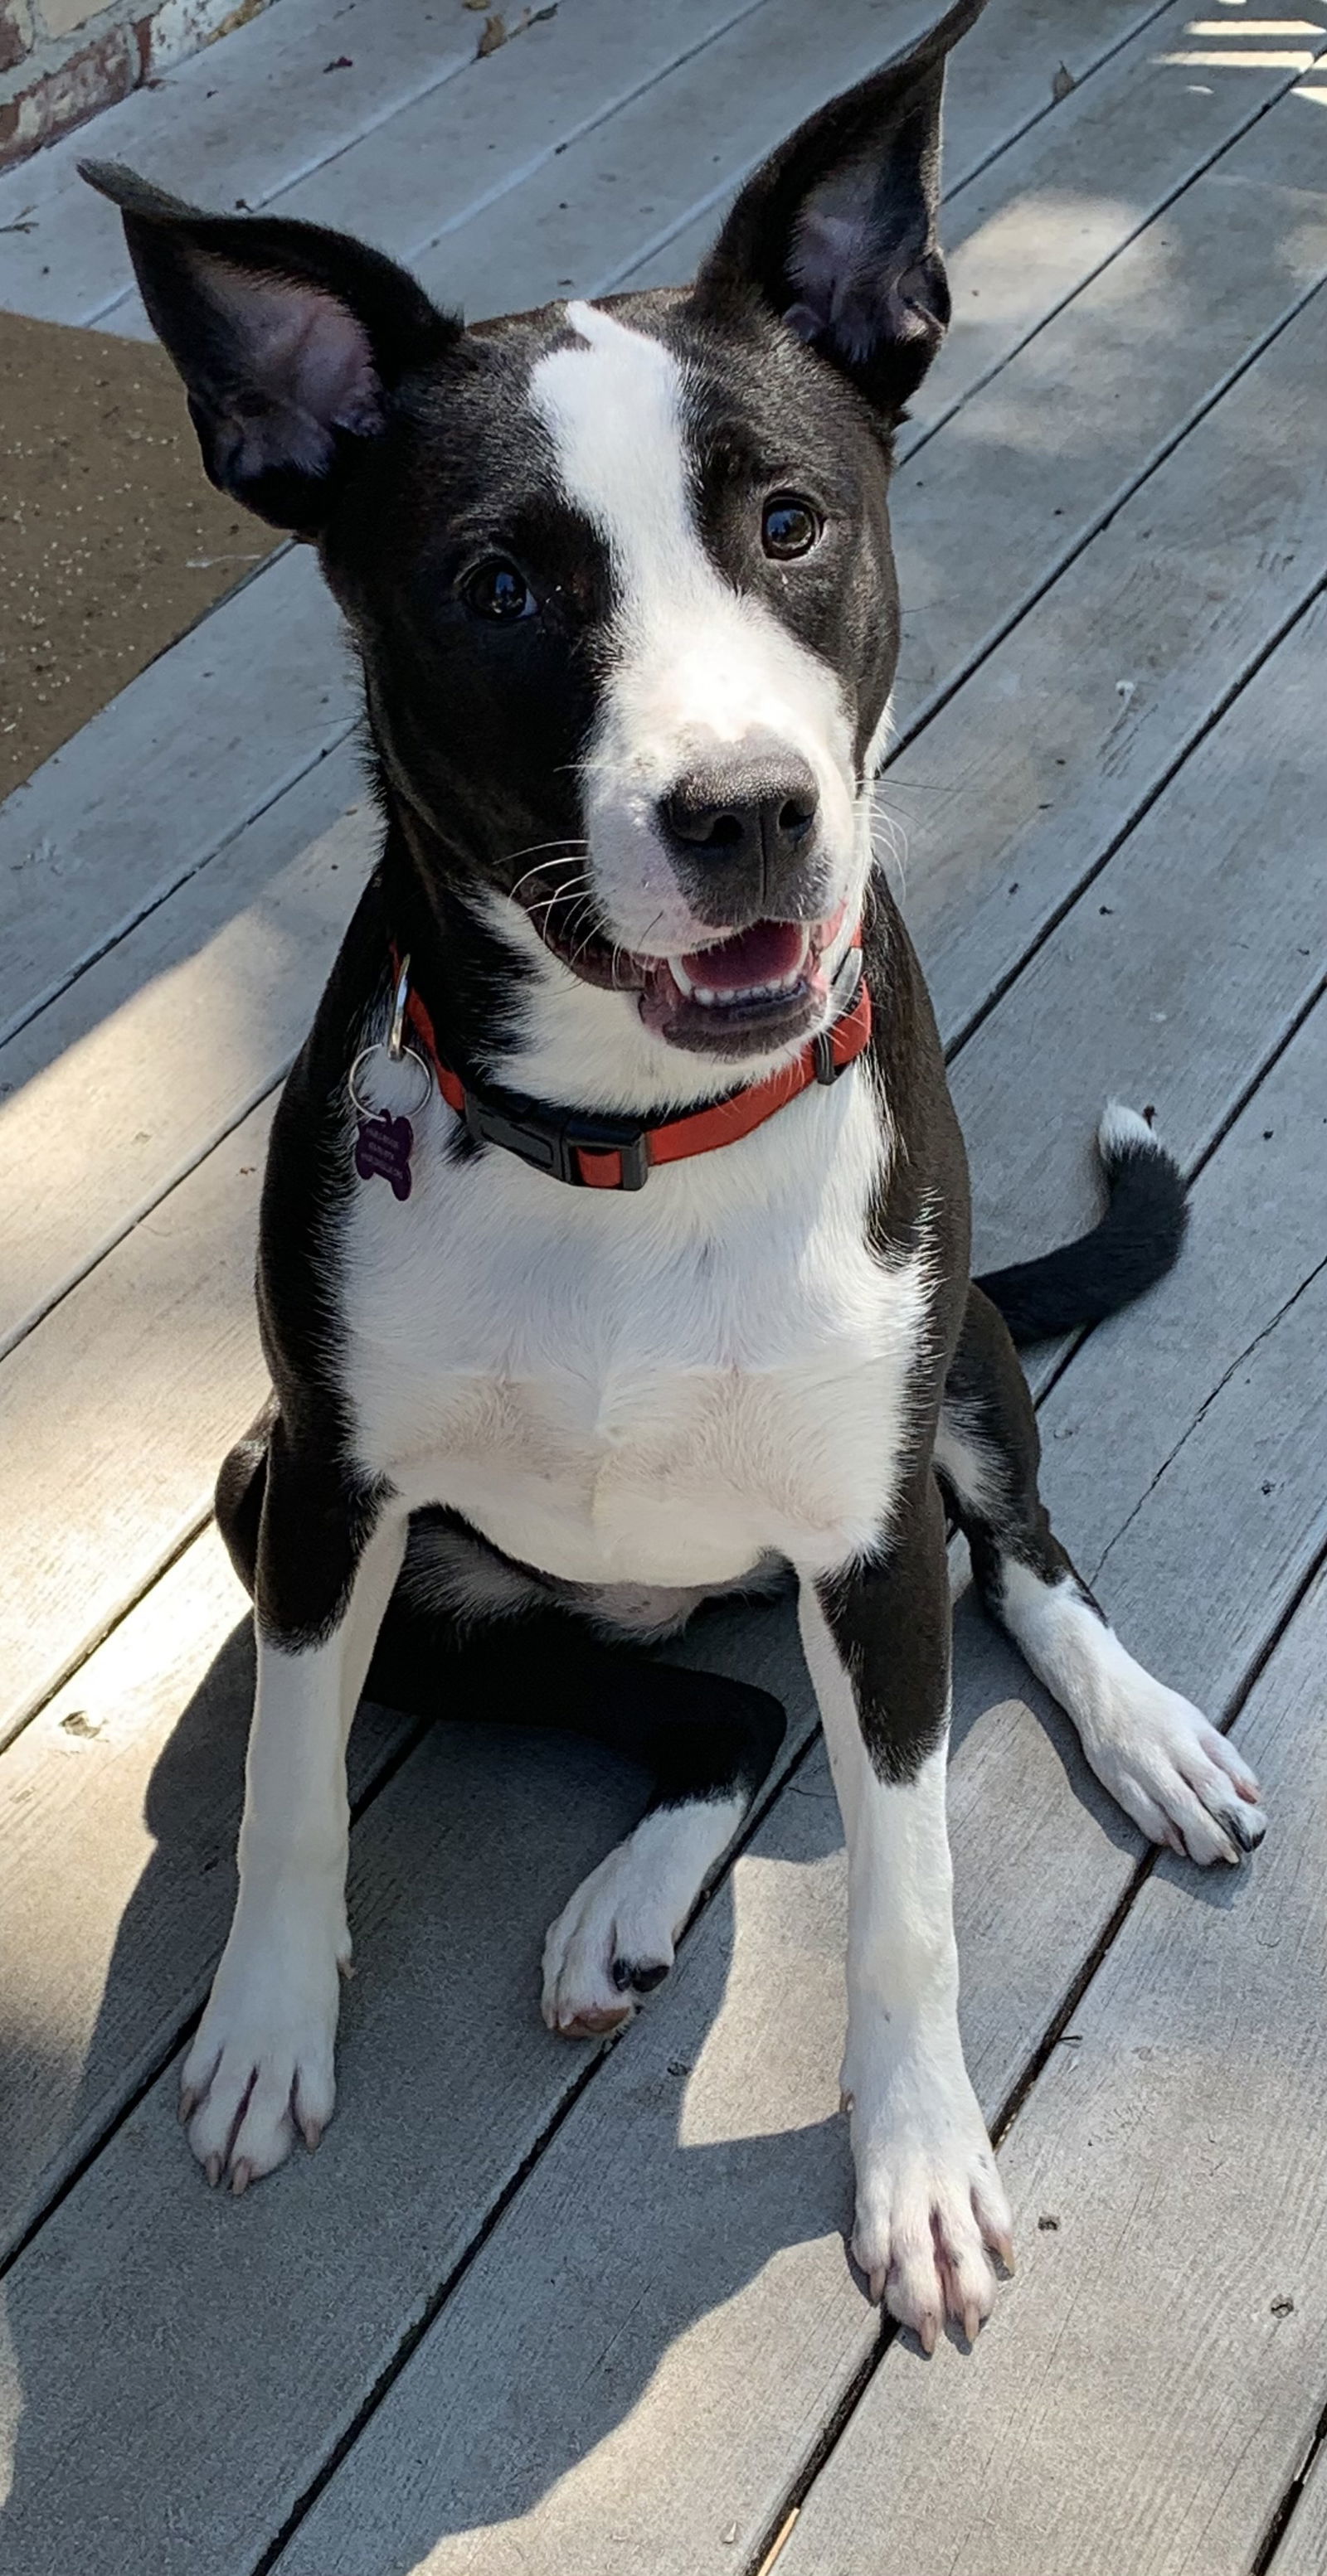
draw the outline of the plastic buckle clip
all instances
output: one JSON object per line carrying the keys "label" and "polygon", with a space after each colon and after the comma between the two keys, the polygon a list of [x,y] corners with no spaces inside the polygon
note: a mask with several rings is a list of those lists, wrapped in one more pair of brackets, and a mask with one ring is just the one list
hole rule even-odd
{"label": "plastic buckle clip", "polygon": [[646,1132],[626,1119],[595,1119],[547,1109],[523,1100],[507,1111],[467,1090],[465,1096],[465,1125],[475,1141],[491,1142],[515,1154],[532,1167],[570,1186],[588,1186],[579,1164],[579,1153],[619,1155],[621,1178],[617,1186],[626,1192],[643,1189],[650,1170]]}

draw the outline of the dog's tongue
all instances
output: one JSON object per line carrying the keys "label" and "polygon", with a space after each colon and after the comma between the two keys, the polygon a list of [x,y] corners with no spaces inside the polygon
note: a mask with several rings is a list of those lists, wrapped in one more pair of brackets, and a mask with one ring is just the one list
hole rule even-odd
{"label": "dog's tongue", "polygon": [[780,982],[800,966],[807,947],[807,926],[790,922],[760,921],[742,933],[685,956],[681,965],[692,983],[718,993],[742,990],[757,985]]}

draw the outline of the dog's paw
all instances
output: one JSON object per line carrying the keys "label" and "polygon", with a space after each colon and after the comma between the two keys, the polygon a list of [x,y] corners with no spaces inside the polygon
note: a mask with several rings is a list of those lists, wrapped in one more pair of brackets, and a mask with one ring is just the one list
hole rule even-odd
{"label": "dog's paw", "polygon": [[1116,1688],[1108,1716],[1083,1732],[1084,1748],[1096,1773],[1134,1822],[1152,1839],[1203,1866],[1219,1861],[1234,1865],[1259,1845],[1267,1828],[1256,1777],[1236,1748],[1185,1699],[1135,1665],[1127,1688]]}
{"label": "dog's paw", "polygon": [[994,2304],[996,2284],[990,2254],[1013,2271],[1011,2216],[982,2117],[955,2044],[938,2062],[925,2050],[890,2061],[883,2053],[864,2081],[853,2085],[852,2048],[844,2070],[844,2093],[850,2115],[857,2188],[852,2254],[866,2278],[870,2297],[915,2334],[929,2356],[949,2317],[972,2344]]}
{"label": "dog's paw", "polygon": [[662,1982],[673,1962],[676,1942],[710,1871],[732,1837],[744,1809],[743,1800],[714,1799],[654,1812],[586,1878],[548,1931],[543,1956],[543,2017],[549,2029],[569,2038],[599,2037],[632,2018],[639,1998]]}
{"label": "dog's paw", "polygon": [[544,1949],[542,2011],[547,2027],[568,2038],[598,2037],[633,2017],[638,1996],[662,1982],[674,1960],[675,1926],[664,1917],[634,1863],[630,1841],[616,1849],[581,1885],[548,1931]]}
{"label": "dog's paw", "polygon": [[286,2160],[297,2133],[314,2148],[332,2115],[335,2097],[334,2056],[341,1970],[348,1965],[348,1943],[308,1929],[292,1939],[288,1922],[279,1929],[242,1926],[237,1919],[201,2022],[181,2073],[180,2113],[191,2148],[213,2186],[225,2178],[236,2195]]}

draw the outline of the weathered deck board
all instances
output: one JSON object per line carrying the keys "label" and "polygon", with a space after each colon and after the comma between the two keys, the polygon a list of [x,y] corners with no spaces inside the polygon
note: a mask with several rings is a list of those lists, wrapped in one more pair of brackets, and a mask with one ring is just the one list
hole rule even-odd
{"label": "weathered deck board", "polygon": [[[1175,51],[1184,49],[1184,17],[1163,2],[1132,30],[1123,30],[1110,54],[1096,58],[1096,78],[1080,46],[1080,33],[1090,32],[1078,12],[1069,23],[1057,12],[1046,30],[1046,42],[1073,77],[1075,87],[1054,102],[1055,137],[1084,126],[1089,151],[1103,93],[1101,65],[1109,64],[1113,81],[1126,66],[1131,80],[1188,69],[1181,63],[1159,61],[1179,14]],[[1227,129],[1233,134],[1297,76],[1316,50],[1317,21],[1303,15],[1271,59],[1256,59],[1252,47],[1232,41],[1227,69],[1241,72],[1240,83],[1205,84],[1210,96],[1226,90],[1228,104],[1245,107]],[[975,210],[984,203],[984,170],[979,162],[969,176],[955,121],[962,107],[962,51],[956,59],[946,106],[945,149],[949,178],[945,238],[948,252],[958,254],[977,226]],[[615,282],[635,286],[672,283],[691,274],[713,235],[722,201],[718,197],[664,240],[633,259]],[[1048,245],[1029,222],[1020,222],[1013,274],[1001,266],[996,316],[1002,312],[1006,298],[1019,292],[1025,255],[1037,262],[1058,256],[1063,245]],[[1108,180],[1098,201],[1069,183],[1048,209],[1058,233],[1069,228],[1066,218],[1091,225],[1106,218],[1112,191]],[[914,410],[920,430],[948,406],[958,380],[948,373],[923,387]],[[973,356],[972,383],[984,372],[978,358],[983,334],[994,330],[991,318],[973,314],[956,298],[955,322]],[[970,68],[980,44],[1000,46],[1003,20],[997,6],[964,42]],[[1021,147],[1027,168],[1034,171],[1050,135],[1031,135]],[[1119,177],[1131,175],[1132,147],[1128,147]],[[989,355],[998,364],[1004,352],[993,335]],[[999,78],[998,55],[985,73]],[[1134,223],[1144,219],[1144,208],[1134,204]],[[1231,18],[1230,36],[1239,37],[1239,20]],[[1166,95],[1180,95],[1179,88],[1168,83]],[[1222,0],[1225,6],[1243,6],[1243,0]],[[1082,193],[1090,198],[1084,205],[1072,203]]]}
{"label": "weathered deck board", "polygon": [[[0,809],[0,868],[13,871],[13,922],[0,966],[0,1031],[50,993],[272,801],[347,733],[352,717],[345,656],[309,556],[300,549],[282,556],[149,670]],[[514,237],[526,192],[519,189],[498,215],[477,219],[484,249]],[[1047,571],[1062,547],[1063,533],[1048,510],[1042,546]],[[1071,130],[1059,164],[1066,189],[1080,165]],[[1037,308],[1023,303],[1007,345],[1023,336]],[[1026,547],[1021,535],[1014,559],[1026,580]],[[630,244],[621,224],[611,236],[619,252]],[[1067,291],[1067,272],[1056,267],[1055,294]],[[683,140],[674,137],[673,159],[684,162]],[[189,749],[179,750],[186,706]],[[1173,182],[1193,164],[1179,156]],[[1263,322],[1261,310],[1248,322],[1251,336]],[[1000,129],[982,128],[992,150]],[[1055,163],[1041,160],[1042,185]]]}
{"label": "weathered deck board", "polygon": [[982,665],[885,777],[882,802],[907,828],[907,914],[927,964],[939,1021],[951,1040],[961,1035],[1060,913],[1068,894],[1092,874],[1321,584],[1327,570],[1320,457],[1303,472],[1327,344],[1327,297],[1320,289]]}
{"label": "weathered deck board", "polygon": [[[283,0],[282,23],[247,29],[218,76],[216,56],[180,65],[160,93],[141,92],[97,121],[97,150],[150,167],[158,182],[209,203],[234,199],[341,225],[363,219],[394,255],[408,258],[429,241],[428,207],[440,203],[439,228],[456,210],[445,163],[484,134],[485,184],[523,174],[547,132],[550,149],[592,114],[595,79],[620,60],[624,95],[704,35],[743,14],[743,0],[681,0],[666,12],[625,12],[611,0],[564,0],[555,23],[532,26],[521,45],[475,63],[475,29],[401,0],[365,16],[366,0],[339,14],[337,32],[353,58],[349,77],[326,79],[326,0]],[[35,216],[34,231],[0,237],[0,304],[49,318],[122,329],[137,303],[119,229],[76,177],[87,139],[77,134],[0,179],[0,224]],[[986,66],[998,80],[1066,49],[1079,79],[1164,6],[1164,0],[1077,0],[1072,40],[1055,27],[1056,0],[1024,0]],[[875,0],[881,60],[907,37],[909,0]],[[1051,106],[1048,75],[1021,97],[1021,122]],[[445,95],[458,71],[465,75],[459,91]],[[544,97],[563,117],[540,114]]]}
{"label": "weathered deck board", "polygon": [[[81,2576],[118,2576],[140,2564],[159,2576],[245,2576],[396,2348],[401,2327],[424,2318],[430,2301],[589,2068],[593,2052],[550,2038],[538,2018],[538,1962],[544,1928],[574,1885],[641,1809],[640,1778],[585,1748],[459,1724],[438,1726],[380,1793],[353,1834],[350,1902],[358,1972],[343,2011],[342,2100],[333,2154],[296,2158],[277,2190],[241,2203],[207,2193],[172,2120],[175,2068],[155,2084],[13,2267],[5,2286],[7,2337],[0,2369],[0,2441],[16,2440],[14,2485],[0,2528],[2,2576],[39,2576],[77,2564]],[[759,1626],[718,1622],[706,1658],[788,1690],[788,1620],[771,1613]],[[133,2022],[134,2002],[113,1965],[105,2010],[110,2037]],[[241,2354],[260,2368],[270,2440],[254,2450],[255,2415]],[[156,1861],[138,1884],[135,1915],[146,1924],[158,1906]],[[238,1748],[234,1681],[221,1685],[230,1766]],[[790,1741],[805,1737],[810,1715],[804,1685]],[[120,1970],[133,1977],[138,1931],[132,1926]],[[164,1850],[159,1866],[169,1878],[180,1857]]]}
{"label": "weathered deck board", "polygon": [[[712,232],[738,177],[828,95],[869,71],[894,44],[881,17],[836,20],[834,60],[798,41],[805,31],[804,0],[768,0],[759,15],[743,21],[614,119],[611,129],[575,145],[523,190],[504,238],[491,239],[473,222],[418,260],[420,275],[435,294],[455,293],[469,312],[488,313],[544,303],[579,277],[600,293],[637,270],[659,242],[696,223],[698,196]],[[1155,169],[1168,171],[1171,187],[1294,75],[1290,67],[1246,73],[1237,97],[1194,89],[1178,71],[1152,70],[1153,27],[1113,54],[1070,98],[1024,133],[1031,109],[1048,105],[1049,83],[1033,35],[1045,14],[1042,0],[1007,2],[954,56],[945,123],[946,197],[989,162],[973,208],[974,223],[1026,192],[1044,167],[1064,176],[1080,160],[1084,193],[1111,168],[1147,208]],[[1040,319],[1058,299],[1041,288],[1057,269],[1078,284],[1091,269],[1095,246],[1065,226],[1059,248],[1027,263],[1028,311]],[[1006,305],[1025,280],[1001,260],[1001,313],[990,329],[993,347],[1009,346]],[[1101,213],[1103,256],[1120,238],[1118,199]],[[1176,0],[1164,24],[1182,29],[1187,0]],[[955,209],[960,237],[968,227],[962,193]]]}
{"label": "weathered deck board", "polygon": [[[280,212],[363,230],[374,242],[415,266],[439,301],[483,313],[471,278],[490,274],[498,258],[500,310],[520,310],[546,300],[528,245],[561,197],[578,198],[589,178],[610,185],[624,162],[617,136],[665,137],[670,147],[662,164],[666,193],[688,212],[709,177],[710,155],[690,120],[696,100],[723,98],[728,120],[726,147],[736,168],[747,131],[755,131],[757,153],[784,124],[796,123],[803,91],[812,105],[886,58],[929,22],[928,0],[854,0],[806,46],[806,12],[793,0],[761,0],[742,9],[734,0],[685,0],[685,7],[655,13],[647,30],[611,0],[580,0],[573,42],[545,42],[543,79],[535,84],[512,56],[507,109],[491,118],[475,88],[420,105],[282,197]],[[650,234],[634,203],[618,203],[617,192],[578,245],[575,274],[588,282],[619,230],[642,246]],[[996,137],[1002,140],[1028,107],[1029,75],[1025,52],[1014,43],[1014,100],[993,102]],[[519,188],[519,207],[490,203],[498,186],[504,199]]]}
{"label": "weathered deck board", "polygon": [[[339,751],[236,839],[0,1050],[0,1355],[101,1258],[271,1089],[299,1044],[381,837],[352,752]],[[301,807],[315,826],[306,849],[274,870],[272,861],[298,829]],[[331,797],[345,808],[327,832],[316,830]]]}
{"label": "weathered deck board", "polygon": [[[1300,88],[1266,111],[1191,185],[1120,249],[1120,207],[1087,201],[1083,219],[1035,183],[982,226],[954,260],[954,370],[936,368],[918,403],[895,489],[900,524],[916,534],[901,550],[900,573],[909,610],[895,717],[906,730],[1019,613],[1090,530],[1100,524],[1327,272],[1327,215],[1322,144]],[[1104,257],[1100,272],[1007,361],[1010,295],[1003,280],[1016,269],[1030,315],[1053,305],[1056,268],[1082,275],[1084,237],[1094,237]],[[976,485],[1000,537],[960,574],[946,533],[966,516]],[[1143,92],[1160,120],[1188,103],[1159,86]],[[1209,257],[1214,237],[1226,246],[1219,271]]]}
{"label": "weathered deck board", "polygon": [[1019,2275],[975,2371],[944,2348],[929,2371],[902,2347],[892,2349],[806,2501],[782,2565],[793,2576],[1019,2576],[1247,2576],[1277,2499],[1298,2470],[1327,2394],[1327,2134],[1320,2112],[1327,2061],[1321,1966],[1327,1931],[1327,1885],[1319,1862],[1327,1819],[1327,1735],[1320,1721],[1327,1638],[1327,1577],[1321,1577],[1272,1658],[1238,1724],[1239,1743],[1267,1787],[1278,1822],[1253,1870],[1209,1889],[1165,1854],[1074,2014],[1075,2044],[1054,2051],[1003,2152],[1006,2177],[1024,2219]]}
{"label": "weathered deck board", "polygon": [[[0,1765],[0,1953],[5,1963],[0,2079],[0,2261],[177,2044],[184,2022],[199,2006],[234,1903],[233,1851],[253,1683],[248,1603],[211,1528],[185,1552],[40,1715]],[[350,1742],[352,1798],[362,1797],[412,1731],[403,1718],[366,1706]]]}
{"label": "weathered deck board", "polygon": [[252,1293],[256,1216],[270,1105],[255,1110],[9,1355],[0,1374],[5,1526],[24,1533],[24,1548],[0,1556],[0,1619],[6,1644],[0,1695],[0,1743],[15,1731],[196,1529],[208,1506],[215,1467],[266,1393]]}
{"label": "weathered deck board", "polygon": [[[159,183],[203,203],[263,205],[325,162],[342,159],[360,137],[474,65],[476,33],[468,18],[424,0],[338,0],[335,33],[351,69],[327,76],[329,20],[326,0],[282,0],[282,6],[235,33],[223,58],[207,49],[172,70],[159,90],[141,89],[97,118],[94,144],[81,129],[0,177],[0,225],[31,220],[33,230],[0,235],[0,305],[54,321],[116,328],[115,309],[135,292],[120,227],[77,176],[77,162],[90,154],[148,168]],[[565,25],[573,24],[581,0],[565,0]],[[532,28],[536,61],[547,47],[547,36]]]}
{"label": "weathered deck board", "polygon": [[[1270,2563],[1269,2576],[1322,2576],[1327,2566],[1327,2453],[1320,2446],[1312,2461],[1302,2491]],[[1266,2518],[1270,2527],[1271,2513]]]}
{"label": "weathered deck board", "polygon": [[[839,2010],[837,1829],[819,1760],[780,1799],[735,1880],[736,1954],[726,1890],[700,1922],[678,1974],[576,2106],[281,2561],[283,2576],[379,2576],[387,2569],[554,2570],[692,2576],[733,2521],[748,2552],[875,2333],[837,2242],[845,2194],[843,2132],[831,2119]],[[1129,1318],[1087,1348],[1047,1406],[1051,1492],[1065,1521],[1112,1559],[1109,1595],[1133,1635],[1168,1639],[1161,1661],[1219,1708],[1239,1686],[1327,1532],[1319,1468],[1327,1413],[1307,1374],[1327,1309],[1327,1274],[1304,1286],[1323,1244],[1327,1167],[1305,1188],[1320,1124],[1327,1009],[1301,1033],[1203,1177],[1186,1271],[1156,1298],[1151,1333]],[[955,1758],[952,1798],[969,2037],[975,2079],[992,2109],[1004,2098],[1127,1886],[1139,1844],[1102,1799],[1076,1795],[1077,1763],[1042,1736],[1024,1706],[1008,1652],[966,1622],[958,1685],[963,1722],[982,1711]],[[117,2138],[100,2161],[83,2229],[97,2262],[139,2272],[138,2218],[121,2214],[113,2178],[131,2154]],[[1171,1437],[1168,1354],[1154,1325],[1161,1304],[1206,1366],[1183,1392],[1187,1444]],[[50,2478],[76,2479],[82,2395],[43,2403]],[[345,2106],[379,2121],[375,2012],[365,2021]],[[34,2311],[50,2299],[31,2285],[64,2244],[61,2212],[18,2267]],[[66,2488],[66,2530],[101,2512],[101,2470]],[[1232,1223],[1251,1226],[1251,1247],[1232,1314],[1228,1251]],[[1082,1440],[1076,1375],[1100,1380]],[[1121,1354],[1127,1354],[1129,1408],[1118,1397]],[[109,2227],[129,2230],[116,2258],[106,2245]],[[1267,1517],[1250,1543],[1251,1496]],[[1134,1511],[1127,1544],[1110,1535]]]}
{"label": "weathered deck board", "polygon": [[[348,656],[310,550],[286,552],[152,664],[0,806],[0,1040],[24,1024],[72,979],[345,741],[357,715]],[[302,814],[281,856],[296,858],[308,829]]]}
{"label": "weathered deck board", "polygon": [[[1321,932],[1322,890],[1313,861],[1327,807],[1327,746],[1316,718],[1327,646],[1327,599],[1320,595],[1210,733],[965,1047],[952,1067],[952,1089],[970,1154],[976,1267],[996,1266],[1079,1231],[1098,1192],[1090,1141],[1100,1109],[1111,1096],[1156,1108],[1160,1132],[1188,1168],[1210,1146],[1255,1076],[1321,987],[1327,965]],[[1035,1081],[1050,1046],[1056,1057],[1053,1095]]]}

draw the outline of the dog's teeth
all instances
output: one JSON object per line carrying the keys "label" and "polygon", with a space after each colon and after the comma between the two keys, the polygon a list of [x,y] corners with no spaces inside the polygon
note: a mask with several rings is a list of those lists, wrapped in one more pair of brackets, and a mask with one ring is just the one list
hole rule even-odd
{"label": "dog's teeth", "polygon": [[720,992],[692,983],[675,959],[672,963],[672,972],[684,997],[702,1006],[741,1005],[782,997],[798,988],[803,978],[803,966],[799,966],[777,981],[766,982]]}

